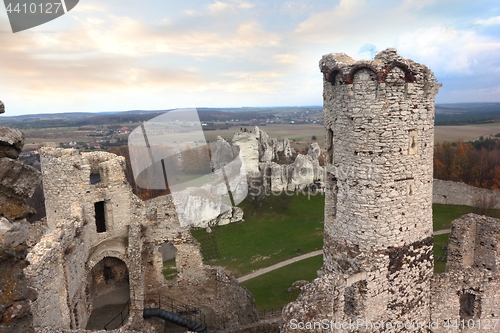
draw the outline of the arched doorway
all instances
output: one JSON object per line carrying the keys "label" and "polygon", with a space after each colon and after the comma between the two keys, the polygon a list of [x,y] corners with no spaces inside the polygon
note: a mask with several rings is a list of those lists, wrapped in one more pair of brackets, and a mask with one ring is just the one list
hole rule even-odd
{"label": "arched doorway", "polygon": [[[89,330],[101,330],[118,315],[118,317],[129,301],[130,297],[129,273],[128,268],[125,262],[115,257],[105,257],[93,267],[89,276],[87,284],[87,296],[92,305],[92,312],[86,327]],[[121,325],[121,320],[116,319],[120,322],[113,321],[112,326],[117,326]]]}

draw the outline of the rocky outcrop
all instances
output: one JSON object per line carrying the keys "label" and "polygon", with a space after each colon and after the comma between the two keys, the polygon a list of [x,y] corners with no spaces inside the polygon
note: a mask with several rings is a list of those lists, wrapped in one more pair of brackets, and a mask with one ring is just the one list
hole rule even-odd
{"label": "rocky outcrop", "polygon": [[36,169],[21,162],[4,156],[0,161],[0,214],[10,220],[27,217],[35,211],[25,203],[25,199],[33,194],[36,186],[39,182],[40,173]]}
{"label": "rocky outcrop", "polygon": [[272,138],[264,131],[256,127],[252,131],[241,130],[234,134],[231,145],[219,136],[216,145],[212,149],[212,166],[218,166],[227,159],[228,153],[235,154],[239,153],[243,160],[245,165],[245,169],[249,178],[262,177],[271,191],[296,190],[303,190],[309,187],[313,184],[318,188],[322,187],[324,171],[318,160],[321,155],[321,149],[317,143],[311,144],[306,155],[297,154],[290,144],[287,138],[280,139]]}
{"label": "rocky outcrop", "polygon": [[[36,293],[28,288],[23,270],[28,264],[26,260],[27,250],[26,241],[29,235],[29,224],[26,219],[33,211],[25,202],[26,198],[32,195],[40,179],[40,173],[35,169],[25,165],[16,159],[24,144],[24,137],[21,132],[4,127],[0,127],[0,332],[18,333],[28,333],[33,332],[30,302],[36,299]],[[0,101],[0,113],[4,113],[4,105]]]}
{"label": "rocky outcrop", "polygon": [[2,126],[0,126],[0,157],[8,157],[13,159],[17,159],[19,155],[24,144],[24,137],[23,133],[15,129],[10,128]]}

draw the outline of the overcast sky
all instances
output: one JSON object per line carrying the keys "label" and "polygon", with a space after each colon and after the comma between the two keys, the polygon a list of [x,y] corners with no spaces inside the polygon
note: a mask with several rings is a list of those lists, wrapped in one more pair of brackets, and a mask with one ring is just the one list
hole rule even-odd
{"label": "overcast sky", "polygon": [[274,1],[270,0],[254,1],[224,0],[218,1],[128,0],[80,0],[79,4],[66,15],[38,27],[12,34],[4,6],[0,7],[0,98],[6,105],[7,115],[79,111],[114,111],[140,109],[150,110],[184,107],[301,106],[322,104],[322,77],[317,64],[324,53],[343,52],[356,59],[372,59],[374,52],[395,46],[401,55],[430,67],[443,85],[436,99],[438,103],[467,102],[500,102],[500,2],[496,0],[408,0]]}

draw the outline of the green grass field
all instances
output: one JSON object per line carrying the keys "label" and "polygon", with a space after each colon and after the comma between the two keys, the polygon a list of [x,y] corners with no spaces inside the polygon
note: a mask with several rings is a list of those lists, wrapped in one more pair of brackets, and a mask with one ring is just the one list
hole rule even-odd
{"label": "green grass field", "polygon": [[166,280],[170,280],[174,279],[177,275],[177,272],[175,260],[174,258],[173,260],[167,261],[163,263],[163,270],[162,272]]}
{"label": "green grass field", "polygon": [[322,267],[323,257],[324,256],[320,255],[297,262],[244,282],[240,283],[249,290],[254,296],[259,310],[268,309],[275,309],[280,308],[286,304],[296,300],[300,290],[295,290],[288,293],[288,288],[290,288],[295,281],[302,280],[306,280],[310,282],[317,277],[317,271]]}
{"label": "green grass field", "polygon": [[[324,196],[319,194],[315,196],[296,195],[291,197],[290,208],[282,215],[278,210],[272,196],[262,207],[257,210],[257,216],[252,214],[253,209],[249,206],[248,202],[243,202],[242,208],[245,212],[245,221],[224,226],[212,228],[212,232],[216,237],[220,258],[207,261],[206,264],[223,266],[230,270],[238,277],[257,269],[266,267],[298,255],[321,249],[323,245],[323,224]],[[203,238],[207,236],[205,229],[192,231],[193,236],[199,241],[203,243]]]}
{"label": "green grass field", "polygon": [[434,239],[434,245],[433,249],[434,255],[434,272],[437,273],[441,273],[445,271],[446,261],[438,260],[436,259],[439,257],[443,257],[445,256],[442,249],[443,246],[447,247],[448,246],[448,242],[449,234],[444,234],[442,235],[437,235],[433,237]]}
{"label": "green grass field", "polygon": [[[321,249],[323,244],[323,223],[324,195],[309,196],[297,195],[292,197],[289,210],[282,214],[277,207],[276,201],[272,198],[256,211],[254,216],[252,206],[246,201],[241,205],[245,212],[245,221],[211,229],[217,241],[220,258],[206,261],[207,264],[223,266],[233,272],[237,278],[255,270],[266,267],[298,255]],[[296,299],[299,291],[288,292],[287,290],[296,280],[306,280],[311,281],[317,277],[316,271],[322,267],[322,256],[317,256],[281,268],[241,283],[251,291],[255,298],[259,309],[278,308]],[[473,211],[473,207],[433,204],[433,223],[435,231],[449,228],[453,220]],[[434,243],[435,273],[443,273],[447,262],[435,259],[444,256],[442,247],[448,245],[448,234],[434,236]],[[193,236],[202,242],[207,235],[206,230],[193,230]],[[489,216],[500,217],[500,210],[490,211]]]}

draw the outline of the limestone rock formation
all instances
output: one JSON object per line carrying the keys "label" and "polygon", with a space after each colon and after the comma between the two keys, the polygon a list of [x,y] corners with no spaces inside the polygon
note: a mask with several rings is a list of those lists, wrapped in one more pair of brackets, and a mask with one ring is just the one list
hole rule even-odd
{"label": "limestone rock formation", "polygon": [[235,143],[239,148],[241,157],[242,157],[245,164],[245,168],[248,175],[253,175],[259,173],[259,152],[258,131],[257,127],[255,130],[250,132],[246,132],[240,131],[234,134],[232,141],[234,145]]}
{"label": "limestone rock formation", "polygon": [[310,145],[307,155],[297,154],[291,146],[287,138],[280,139],[272,138],[263,130],[256,127],[250,131],[240,131],[234,134],[231,145],[219,136],[216,145],[212,149],[212,165],[220,165],[223,160],[228,157],[228,152],[235,153],[239,151],[245,164],[245,169],[249,178],[262,177],[267,185],[271,190],[276,192],[286,190],[301,190],[306,188],[312,184],[316,184],[318,188],[322,186],[324,169],[320,166],[318,158],[321,156],[321,150],[318,144],[314,143]]}
{"label": "limestone rock formation", "polygon": [[0,102],[0,114],[5,113],[5,107],[3,102],[1,100]]}
{"label": "limestone rock formation", "polygon": [[[27,333],[34,332],[30,304],[37,296],[27,285],[23,270],[28,264],[26,260],[27,250],[26,241],[29,235],[29,224],[26,219],[33,211],[25,202],[26,198],[32,195],[40,179],[40,173],[35,169],[25,165],[16,159],[25,142],[22,132],[4,127],[0,127],[0,332],[19,333]],[[0,101],[0,113],[4,113],[4,105]]]}
{"label": "limestone rock formation", "polygon": [[215,145],[212,149],[211,167],[214,169],[219,169],[225,166],[232,161],[233,161],[240,151],[239,147],[230,144],[225,140],[222,137],[218,136]]}
{"label": "limestone rock formation", "polygon": [[0,157],[8,157],[13,159],[17,159],[24,145],[24,137],[23,133],[15,129],[10,128],[2,126],[0,126]]}

